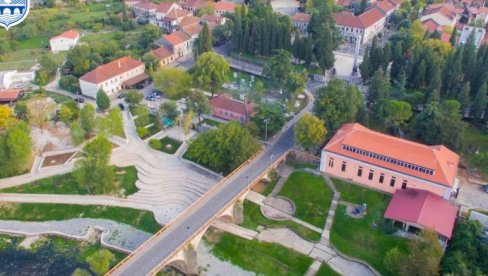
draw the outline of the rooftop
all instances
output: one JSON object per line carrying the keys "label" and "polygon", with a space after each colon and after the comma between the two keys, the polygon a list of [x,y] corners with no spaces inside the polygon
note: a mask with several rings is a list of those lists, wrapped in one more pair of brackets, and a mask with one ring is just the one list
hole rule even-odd
{"label": "rooftop", "polygon": [[361,29],[365,29],[371,26],[377,22],[385,18],[385,14],[379,9],[374,7],[357,16],[356,16],[351,12],[345,11],[333,14],[333,18],[337,25],[352,27]]}
{"label": "rooftop", "polygon": [[171,2],[161,2],[158,7],[157,6],[156,12],[161,13],[167,14],[172,10],[180,7],[176,4]]}
{"label": "rooftop", "polygon": [[137,3],[133,6],[135,7],[146,10],[156,10],[158,6],[158,5],[155,4],[149,1],[144,1]]}
{"label": "rooftop", "polygon": [[431,192],[423,190],[406,188],[405,190],[400,189],[396,190],[388,206],[384,215],[385,218],[421,225],[422,227],[431,229],[443,236],[449,239],[451,238],[457,213],[457,208],[452,205],[440,196],[436,195]]}
{"label": "rooftop", "polygon": [[233,13],[235,9],[236,5],[235,4],[231,2],[226,2],[223,1],[219,2],[215,2],[213,3],[214,7],[214,10],[219,11],[225,11],[231,13]]}
{"label": "rooftop", "polygon": [[56,39],[59,38],[75,39],[79,37],[80,35],[80,33],[78,31],[74,30],[70,30],[63,32],[63,33],[56,36],[50,38],[50,40]]}
{"label": "rooftop", "polygon": [[158,48],[150,52],[152,52],[159,60],[164,59],[173,55],[173,51],[167,46],[165,45],[163,46]]}
{"label": "rooftop", "polygon": [[11,102],[17,100],[20,95],[21,95],[22,91],[21,89],[8,89],[4,90],[1,90],[0,93],[0,102]]}
{"label": "rooftop", "polygon": [[187,41],[191,40],[191,38],[189,35],[182,31],[177,31],[175,32],[164,36],[164,39],[174,46],[178,45]]}
{"label": "rooftop", "polygon": [[234,113],[245,115],[252,115],[254,112],[255,104],[253,103],[245,103],[245,102],[233,99],[228,95],[224,93],[222,93],[210,100],[209,103],[213,108],[218,108],[230,111]]}
{"label": "rooftop", "polygon": [[126,56],[103,65],[101,65],[89,72],[82,76],[80,79],[89,82],[98,84],[117,76],[126,72],[134,69],[140,66],[144,66],[144,63],[127,56]]}
{"label": "rooftop", "polygon": [[324,151],[332,152],[337,154],[381,167],[387,169],[436,183],[445,186],[452,187],[455,180],[460,156],[442,145],[430,146],[376,132],[356,123],[349,123],[342,126],[327,144],[324,148]]}
{"label": "rooftop", "polygon": [[306,22],[310,22],[311,18],[311,14],[297,12],[291,17],[292,21]]}

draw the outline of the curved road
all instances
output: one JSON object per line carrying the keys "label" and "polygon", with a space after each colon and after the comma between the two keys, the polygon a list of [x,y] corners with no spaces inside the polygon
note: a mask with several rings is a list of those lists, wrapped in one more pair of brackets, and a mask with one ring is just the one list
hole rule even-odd
{"label": "curved road", "polygon": [[146,275],[152,272],[152,270],[165,260],[193,235],[199,232],[206,224],[210,220],[218,213],[224,209],[227,204],[232,201],[244,190],[245,190],[250,182],[258,177],[271,165],[275,158],[280,156],[293,146],[294,142],[294,136],[292,127],[301,116],[306,112],[311,110],[313,102],[313,96],[306,90],[309,101],[306,107],[285,126],[283,130],[272,139],[269,146],[251,163],[246,166],[208,194],[203,197],[167,227],[159,236],[155,236],[151,242],[138,249],[135,254],[129,256],[116,270],[111,272],[114,275]]}

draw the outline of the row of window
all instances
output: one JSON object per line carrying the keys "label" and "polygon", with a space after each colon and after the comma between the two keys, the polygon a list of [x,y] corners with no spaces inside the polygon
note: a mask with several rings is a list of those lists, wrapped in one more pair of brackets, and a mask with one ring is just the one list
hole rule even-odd
{"label": "row of window", "polygon": [[393,158],[378,154],[346,145],[342,145],[342,148],[345,150],[356,153],[376,159],[397,165],[403,167],[417,171],[419,171],[426,174],[432,175],[436,174],[434,170],[430,169],[410,163]]}
{"label": "row of window", "polygon": [[349,31],[350,28],[350,31],[354,31],[354,29],[356,33],[361,33],[364,31],[360,29],[356,29],[352,27],[351,28],[347,27],[341,27],[342,32],[343,31],[346,30],[344,31]]}
{"label": "row of window", "polygon": [[[380,172],[380,176],[378,180],[378,183],[383,184],[385,179],[385,174]],[[374,170],[369,170],[368,176],[368,180],[372,181],[374,178]],[[347,168],[347,162],[343,161],[341,165],[341,172],[345,172]],[[396,183],[396,177],[392,176],[390,180],[390,187],[394,187]],[[357,173],[357,177],[362,177],[363,171],[363,167],[359,166]],[[402,183],[401,189],[406,189],[408,184],[408,180],[403,180]],[[334,167],[334,160],[333,158],[329,158],[328,166],[330,167]]]}

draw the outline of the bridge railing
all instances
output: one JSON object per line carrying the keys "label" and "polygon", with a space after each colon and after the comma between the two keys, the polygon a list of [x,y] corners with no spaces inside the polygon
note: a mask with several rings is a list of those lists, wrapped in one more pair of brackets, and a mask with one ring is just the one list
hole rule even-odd
{"label": "bridge railing", "polygon": [[[191,208],[197,204],[207,196],[221,186],[221,185],[245,166],[255,159],[263,152],[263,148],[260,148],[256,153],[225,177],[222,179],[205,193],[198,199],[191,204],[182,212],[173,219],[157,232],[150,238],[143,243],[135,250],[115,266],[108,272],[104,275],[110,275],[114,273],[119,268],[132,258],[136,254],[155,239],[159,236],[171,225],[186,214]],[[191,241],[193,234],[189,238]],[[178,252],[180,248],[174,251]],[[170,255],[168,259],[174,255]]]}
{"label": "bridge railing", "polygon": [[[209,220],[186,239],[186,241],[182,244],[171,254],[150,272],[149,275],[155,275],[164,267],[169,264],[169,260],[177,254],[181,250],[186,246],[189,241],[190,241],[201,231],[208,228],[210,226],[214,219],[218,218],[224,211],[233,204],[235,199],[239,198],[251,188],[254,184],[265,176],[274,166],[278,164],[289,154],[290,150],[288,150],[275,160],[275,161],[270,164],[270,166],[251,182],[249,182],[245,189],[244,189],[232,200],[228,203],[218,212],[209,219]],[[258,155],[256,153],[255,155],[232,172],[228,177],[236,173],[245,166],[254,158]]]}

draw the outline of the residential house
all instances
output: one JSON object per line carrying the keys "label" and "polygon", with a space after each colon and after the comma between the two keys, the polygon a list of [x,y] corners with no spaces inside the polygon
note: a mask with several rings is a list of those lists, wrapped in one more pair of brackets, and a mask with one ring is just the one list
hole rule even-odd
{"label": "residential house", "polygon": [[69,31],[64,32],[61,34],[53,37],[49,39],[51,51],[55,53],[62,51],[67,51],[74,47],[79,42],[80,34],[78,31],[73,30],[69,30]]}
{"label": "residential house", "polygon": [[201,23],[207,23],[212,30],[215,26],[221,25],[223,25],[226,23],[226,19],[225,17],[212,15],[204,14],[200,19]]}
{"label": "residential house", "polygon": [[159,4],[156,10],[155,17],[150,18],[149,22],[154,25],[158,26],[168,32],[174,28],[177,24],[178,18],[174,19],[175,15],[179,14],[172,11],[179,10],[184,11],[180,6],[175,3],[169,2],[163,2]]}
{"label": "residential house", "polygon": [[424,11],[420,21],[424,22],[430,19],[434,21],[437,25],[442,26],[447,26],[454,27],[459,19],[460,15],[463,11],[463,9],[456,8],[454,5],[447,3],[441,4],[433,4],[428,6]]}
{"label": "residential house", "polygon": [[459,185],[457,177],[457,170],[460,156],[441,145],[429,146],[384,134],[371,130],[357,123],[349,123],[342,126],[322,150],[320,170],[332,176],[349,180],[384,192],[393,193],[398,189],[414,188],[428,191],[448,199],[456,192]]}
{"label": "residential house", "polygon": [[226,120],[235,120],[245,124],[250,121],[252,117],[255,113],[254,111],[255,107],[255,103],[248,103],[241,101],[233,99],[228,95],[223,93],[215,97],[208,102],[212,108],[213,112],[213,116]]}
{"label": "residential house", "polygon": [[145,66],[142,62],[126,56],[103,65],[101,65],[79,78],[82,94],[92,98],[95,98],[98,91],[102,88],[109,96],[113,95],[123,89],[133,87],[149,78],[149,77],[145,72]]}
{"label": "residential house", "polygon": [[24,91],[21,89],[6,89],[4,90],[0,90],[0,104],[7,104],[15,102],[21,98],[24,94]]}
{"label": "residential house", "polygon": [[355,43],[356,39],[360,39],[362,45],[367,42],[384,29],[386,21],[386,15],[379,8],[373,7],[368,10],[357,16],[356,16],[351,12],[345,11],[333,14],[335,24],[338,29],[342,34],[344,38],[347,43]]}
{"label": "residential house", "polygon": [[192,54],[193,51],[192,36],[183,31],[176,31],[176,32],[163,36],[163,40],[164,44],[170,47],[173,51],[176,59],[180,58],[185,57]]}
{"label": "residential house", "polygon": [[285,15],[291,16],[296,13],[297,13],[300,6],[300,2],[295,0],[273,0],[269,2],[274,12],[279,13]]}
{"label": "residential house", "polygon": [[16,70],[13,70],[9,71],[4,71],[0,72],[0,89],[3,89],[16,88],[16,86],[22,86],[26,83],[28,83],[34,81],[35,75],[35,71],[22,71],[20,72]]}
{"label": "residential house", "polygon": [[394,12],[398,10],[401,4],[401,1],[399,0],[378,0],[374,5],[384,13],[387,19],[390,19]]}
{"label": "residential house", "polygon": [[156,15],[156,11],[158,7],[159,6],[149,1],[141,1],[141,2],[134,4],[132,7],[134,11],[135,15],[136,18],[141,17],[141,16],[147,18],[153,17]]}
{"label": "residential house", "polygon": [[432,230],[438,234],[442,241],[447,241],[452,237],[454,225],[457,215],[458,209],[440,196],[428,191],[417,189],[408,188],[403,190],[396,190],[384,214],[385,218],[394,220],[396,225],[400,224],[403,231],[414,233],[418,232],[418,230],[427,228]]}
{"label": "residential house", "polygon": [[307,33],[307,29],[308,25],[310,22],[311,18],[311,14],[310,14],[298,12],[291,17],[292,22],[292,26],[298,31],[300,35],[306,35]]}
{"label": "residential house", "polygon": [[172,48],[166,45],[162,46],[150,52],[160,61],[160,66],[162,67],[168,65],[172,63],[177,59]]}
{"label": "residential house", "polygon": [[222,16],[226,13],[228,13],[232,14],[235,12],[236,4],[232,2],[221,1],[219,2],[213,2],[214,14],[214,15],[218,16]]}
{"label": "residential house", "polygon": [[182,8],[190,12],[195,13],[200,9],[204,8],[210,5],[211,5],[209,1],[205,0],[188,0],[184,1],[181,1],[180,4]]}

